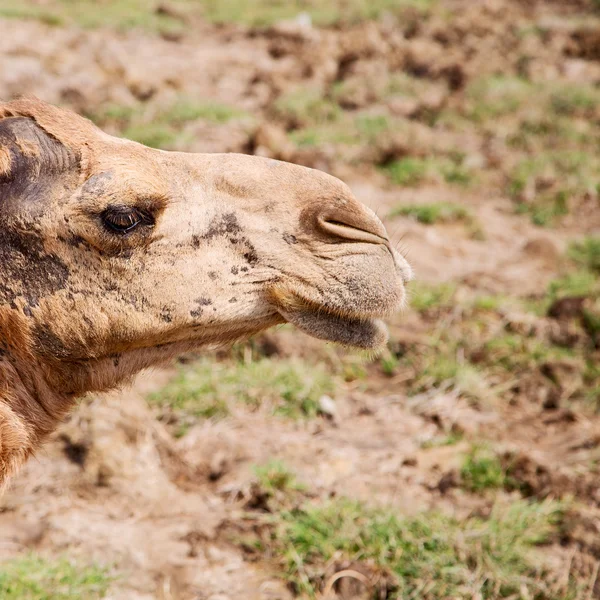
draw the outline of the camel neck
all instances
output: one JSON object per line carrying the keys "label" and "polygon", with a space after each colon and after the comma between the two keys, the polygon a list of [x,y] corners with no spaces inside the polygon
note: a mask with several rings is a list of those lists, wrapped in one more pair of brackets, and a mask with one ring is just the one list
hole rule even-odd
{"label": "camel neck", "polygon": [[67,411],[70,401],[53,391],[46,381],[43,369],[30,350],[27,343],[27,331],[14,315],[14,311],[0,309],[0,488],[4,479],[26,458],[55,427],[57,423]]}
{"label": "camel neck", "polygon": [[4,350],[0,360],[0,492],[4,480],[25,460],[40,443],[55,427],[58,419],[47,407],[51,404],[49,396],[43,398],[36,384],[36,378],[20,372],[13,357]]}

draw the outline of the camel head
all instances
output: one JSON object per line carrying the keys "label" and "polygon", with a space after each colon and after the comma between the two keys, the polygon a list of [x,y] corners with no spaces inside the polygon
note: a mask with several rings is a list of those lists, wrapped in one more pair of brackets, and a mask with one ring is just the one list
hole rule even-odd
{"label": "camel head", "polygon": [[286,320],[315,337],[364,348],[379,347],[387,338],[380,319],[396,311],[405,300],[404,284],[412,274],[407,262],[391,247],[385,228],[373,212],[358,202],[344,183],[322,172],[269,159],[233,154],[189,154],[160,151],[107,135],[83,118],[29,98],[0,105],[0,307],[16,312],[30,336],[32,353],[43,362],[82,363],[142,350],[182,349],[220,344],[243,338]]}
{"label": "camel head", "polygon": [[[265,158],[232,154],[190,154],[160,151],[105,134],[86,119],[31,98],[0,104],[0,367],[10,362],[13,375],[31,393],[43,398],[51,392],[71,397],[86,391],[109,388],[136,371],[186,350],[231,343],[286,320],[315,337],[365,349],[384,344],[387,335],[380,319],[396,311],[405,301],[404,283],[412,277],[409,265],[393,248],[379,218],[354,198],[348,187],[335,178],[318,171]],[[45,412],[60,414],[50,405]]]}

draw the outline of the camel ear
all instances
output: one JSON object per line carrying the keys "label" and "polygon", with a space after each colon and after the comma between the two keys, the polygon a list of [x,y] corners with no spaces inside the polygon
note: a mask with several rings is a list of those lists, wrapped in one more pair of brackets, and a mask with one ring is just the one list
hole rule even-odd
{"label": "camel ear", "polygon": [[41,198],[57,178],[79,162],[77,156],[53,136],[48,133],[31,118],[18,116],[0,118],[0,214],[11,199],[21,199],[27,203]]}

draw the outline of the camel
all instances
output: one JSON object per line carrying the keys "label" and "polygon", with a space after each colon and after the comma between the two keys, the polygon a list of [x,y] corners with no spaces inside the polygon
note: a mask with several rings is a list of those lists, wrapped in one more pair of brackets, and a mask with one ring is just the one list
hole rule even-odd
{"label": "camel", "polygon": [[271,159],[237,154],[196,154],[161,151],[106,134],[85,118],[30,97],[0,104],[0,483],[4,483],[40,445],[82,394],[112,389],[145,368],[162,363],[184,352],[230,344],[286,321],[314,337],[360,348],[377,348],[386,342],[387,331],[382,321],[405,303],[405,285],[413,276],[408,262],[391,246],[385,228],[372,211],[358,202],[343,182],[323,172]]}

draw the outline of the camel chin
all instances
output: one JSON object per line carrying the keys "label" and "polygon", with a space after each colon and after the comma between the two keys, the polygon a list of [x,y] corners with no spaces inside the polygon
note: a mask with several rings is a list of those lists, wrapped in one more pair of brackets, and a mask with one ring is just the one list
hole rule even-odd
{"label": "camel chin", "polygon": [[340,316],[323,311],[303,310],[289,310],[281,309],[281,314],[288,321],[304,332],[316,338],[355,348],[367,350],[379,350],[388,342],[388,329],[381,319],[359,319]]}

